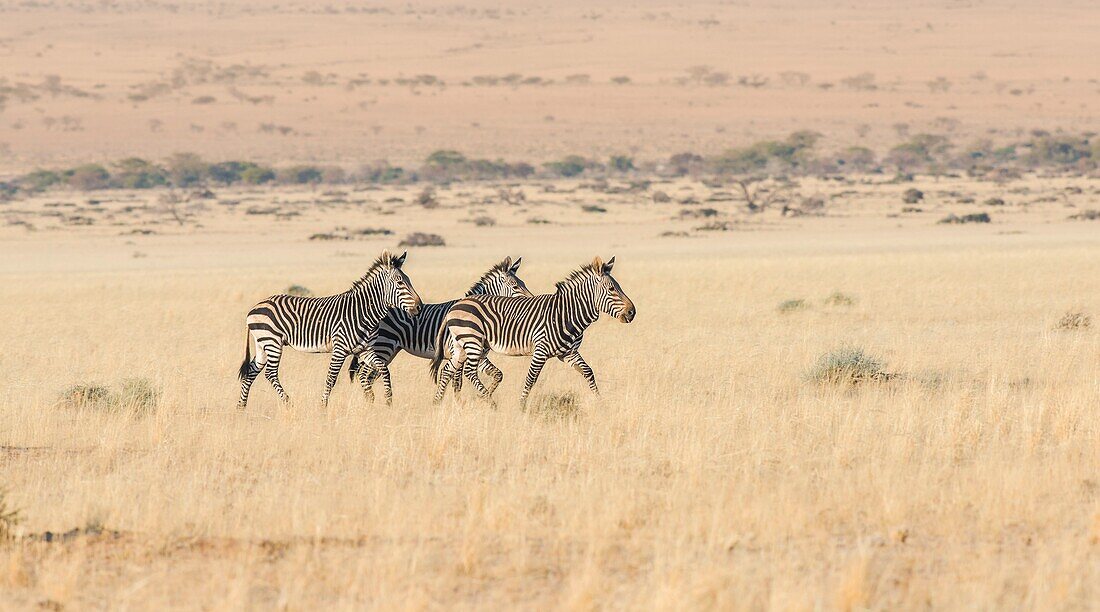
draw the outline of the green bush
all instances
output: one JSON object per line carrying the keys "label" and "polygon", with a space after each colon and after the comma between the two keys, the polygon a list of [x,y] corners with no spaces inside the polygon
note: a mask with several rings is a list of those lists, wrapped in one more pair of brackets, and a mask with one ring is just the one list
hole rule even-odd
{"label": "green bush", "polygon": [[300,165],[278,170],[277,175],[279,182],[287,184],[316,184],[322,181],[323,175],[322,170],[314,166]]}
{"label": "green bush", "polygon": [[275,180],[276,174],[273,169],[256,165],[251,165],[240,172],[240,180],[244,183],[252,185],[264,184]]}
{"label": "green bush", "polygon": [[611,169],[617,172],[629,172],[635,170],[635,167],[633,158],[625,155],[615,155],[610,158],[608,166]]}
{"label": "green bush", "polygon": [[166,162],[166,167],[171,184],[176,187],[188,187],[200,184],[208,177],[208,165],[197,155],[193,153],[174,153]]}
{"label": "green bush", "polygon": [[97,164],[85,164],[66,171],[65,174],[66,181],[71,188],[82,190],[87,190],[104,189],[110,186],[110,175],[106,168]]}
{"label": "green bush", "polygon": [[578,155],[570,155],[561,160],[544,164],[544,167],[551,173],[560,177],[569,178],[578,176],[585,172],[592,164],[583,157]]}
{"label": "green bush", "polygon": [[146,189],[166,185],[168,178],[165,170],[145,160],[138,158],[127,158],[114,163],[114,172],[111,177],[112,186],[131,189]]}
{"label": "green bush", "polygon": [[39,192],[49,188],[62,182],[63,178],[59,173],[49,170],[36,170],[21,177],[18,182],[20,187],[25,191],[32,192]]}
{"label": "green bush", "polygon": [[883,370],[883,363],[878,359],[865,354],[863,350],[858,348],[842,348],[822,355],[806,374],[807,380],[821,384],[832,384],[851,385],[873,381],[886,380],[893,377]]}

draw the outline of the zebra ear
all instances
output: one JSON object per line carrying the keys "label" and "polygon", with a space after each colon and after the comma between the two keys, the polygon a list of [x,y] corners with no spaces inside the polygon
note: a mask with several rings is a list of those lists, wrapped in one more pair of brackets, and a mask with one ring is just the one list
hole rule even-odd
{"label": "zebra ear", "polygon": [[393,259],[392,263],[394,267],[399,268],[401,267],[405,260],[407,255],[407,250],[400,255],[400,256]]}
{"label": "zebra ear", "polygon": [[510,270],[512,263],[511,257],[507,255],[500,264],[500,267],[505,270]]}
{"label": "zebra ear", "polygon": [[510,271],[513,273],[517,272],[520,266],[521,260],[522,262],[522,257],[518,257],[515,261],[511,263]]}
{"label": "zebra ear", "polygon": [[591,264],[591,268],[597,272],[601,272],[603,268],[604,264],[603,260],[599,256],[595,256]]}
{"label": "zebra ear", "polygon": [[615,262],[615,258],[613,255],[603,266],[602,270],[603,274],[610,274]]}

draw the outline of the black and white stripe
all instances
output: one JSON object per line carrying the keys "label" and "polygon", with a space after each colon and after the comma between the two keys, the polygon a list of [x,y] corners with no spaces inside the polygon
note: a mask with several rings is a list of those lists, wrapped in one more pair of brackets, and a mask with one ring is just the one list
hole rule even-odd
{"label": "black and white stripe", "polygon": [[[524,404],[546,361],[555,356],[581,373],[594,393],[598,391],[593,371],[578,352],[585,330],[604,312],[627,324],[636,316],[636,308],[611,274],[614,257],[605,263],[598,257],[557,284],[555,293],[530,297],[471,296],[458,301],[451,307],[437,335],[437,347],[432,363],[432,370],[437,380],[436,402],[441,400],[455,371],[469,380],[484,398],[492,394],[478,379],[476,373],[489,350],[508,355],[528,355],[532,358],[521,399]],[[449,368],[442,368],[446,351],[450,351]]]}
{"label": "black and white stripe", "polygon": [[277,295],[259,303],[251,309],[246,318],[247,332],[245,357],[239,371],[241,390],[238,408],[246,407],[250,386],[262,370],[284,403],[289,399],[278,378],[278,369],[284,345],[306,352],[332,353],[322,403],[326,404],[344,361],[360,339],[368,335],[391,308],[399,307],[414,317],[419,312],[422,303],[410,280],[401,269],[407,253],[395,258],[385,250],[364,275],[348,290],[340,294],[322,297],[308,297]]}
{"label": "black and white stripe", "polygon": [[[388,366],[401,350],[417,357],[429,359],[435,354],[436,335],[447,312],[457,300],[423,305],[418,315],[411,316],[401,310],[393,309],[380,321],[376,330],[366,339],[361,355],[352,356],[349,374],[353,379],[357,376],[366,395],[370,401],[374,401],[373,384],[378,377],[382,379],[386,402],[392,402],[392,387]],[[513,262],[510,256],[488,270],[464,295],[533,296],[517,274],[522,258],[518,258]],[[490,376],[491,388],[495,388],[504,375],[485,359],[482,371]],[[460,378],[453,378],[456,383],[460,382]]]}

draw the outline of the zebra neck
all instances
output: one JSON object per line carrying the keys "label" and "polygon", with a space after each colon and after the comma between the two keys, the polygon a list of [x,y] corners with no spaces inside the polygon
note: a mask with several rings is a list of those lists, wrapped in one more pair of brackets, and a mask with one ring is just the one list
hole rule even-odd
{"label": "zebra neck", "polygon": [[579,324],[585,329],[599,318],[599,309],[592,291],[586,286],[582,287],[571,287],[558,293],[556,297],[563,308],[571,317],[575,323]]}
{"label": "zebra neck", "polygon": [[376,279],[372,278],[349,292],[349,297],[355,305],[355,309],[361,322],[365,323],[371,327],[376,326],[388,312],[390,308],[386,305],[382,289]]}
{"label": "zebra neck", "polygon": [[490,289],[486,285],[483,281],[479,281],[468,290],[465,297],[469,297],[475,295],[486,295],[491,293]]}

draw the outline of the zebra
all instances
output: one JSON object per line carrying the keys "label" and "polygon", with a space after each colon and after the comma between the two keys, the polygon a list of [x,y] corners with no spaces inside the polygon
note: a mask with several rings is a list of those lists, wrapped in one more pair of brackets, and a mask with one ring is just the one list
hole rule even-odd
{"label": "zebra", "polygon": [[[400,310],[394,309],[381,320],[376,329],[365,342],[362,353],[353,355],[349,370],[349,377],[353,380],[358,376],[361,385],[369,401],[374,401],[373,384],[376,378],[381,377],[387,405],[392,403],[392,388],[388,366],[400,351],[404,350],[417,357],[428,359],[434,355],[436,333],[442,324],[445,314],[457,300],[423,305],[419,315],[411,316]],[[522,259],[508,257],[489,269],[464,295],[489,295],[533,297],[523,281],[516,275]],[[483,371],[491,376],[494,390],[504,376],[489,361],[483,360]],[[455,378],[456,386],[462,378]]]}
{"label": "zebra", "polygon": [[340,294],[322,297],[308,297],[277,295],[256,304],[247,314],[246,351],[239,372],[241,391],[238,408],[243,409],[246,405],[251,385],[262,370],[283,402],[287,403],[289,399],[278,378],[278,368],[284,346],[288,345],[298,350],[316,353],[332,352],[322,403],[326,405],[343,363],[359,339],[367,335],[391,308],[399,306],[413,317],[421,310],[422,300],[401,268],[407,256],[407,251],[396,257],[385,250],[362,277],[354,282],[351,288]]}
{"label": "zebra", "polygon": [[[599,393],[594,374],[579,352],[584,332],[604,312],[628,324],[636,317],[636,307],[611,275],[615,257],[604,263],[599,257],[573,272],[564,280],[557,283],[555,293],[530,298],[477,295],[458,300],[450,309],[437,334],[435,354],[430,367],[437,381],[436,403],[441,401],[452,376],[457,372],[468,379],[482,398],[491,398],[491,393],[475,375],[489,350],[512,356],[530,355],[532,359],[520,400],[521,406],[525,406],[529,394],[547,360],[553,356],[570,365],[582,375],[593,393]],[[450,352],[449,368],[442,368],[448,348]]]}

